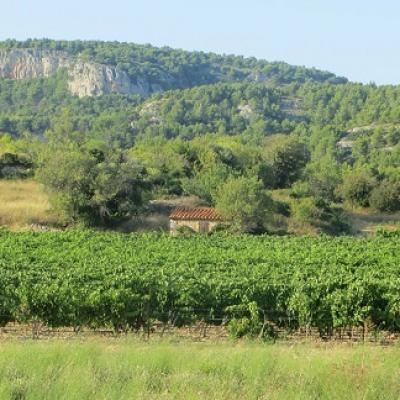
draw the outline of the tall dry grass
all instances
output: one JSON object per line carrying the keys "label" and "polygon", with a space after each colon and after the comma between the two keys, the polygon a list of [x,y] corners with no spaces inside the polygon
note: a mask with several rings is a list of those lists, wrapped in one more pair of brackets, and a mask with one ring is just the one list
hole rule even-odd
{"label": "tall dry grass", "polygon": [[392,230],[400,230],[400,212],[389,214],[375,211],[368,208],[350,208],[348,205],[345,210],[349,222],[350,222],[352,229],[352,233],[356,235],[362,235],[366,236],[373,235],[380,229],[391,231]]}
{"label": "tall dry grass", "polygon": [[48,198],[39,184],[31,180],[12,181],[4,180],[0,180],[0,226],[5,226],[17,229],[31,226],[32,224],[45,225],[56,223],[56,217],[51,213]]}

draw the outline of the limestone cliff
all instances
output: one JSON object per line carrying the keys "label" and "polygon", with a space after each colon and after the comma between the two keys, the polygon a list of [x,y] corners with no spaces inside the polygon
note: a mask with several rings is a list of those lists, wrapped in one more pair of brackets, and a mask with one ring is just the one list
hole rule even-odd
{"label": "limestone cliff", "polygon": [[0,50],[0,77],[12,79],[25,79],[43,77],[47,77],[56,72],[59,68],[68,67],[71,65],[71,59],[65,54],[61,52],[55,52],[43,51],[36,49],[14,49],[10,51]]}
{"label": "limestone cliff", "polygon": [[68,87],[71,93],[80,97],[89,96],[95,96],[109,93],[138,94],[146,96],[153,92],[159,91],[163,88],[150,82],[144,77],[138,76],[134,81],[123,71],[118,70],[116,67],[92,62],[85,61],[79,58],[75,58],[64,52],[47,50],[33,49],[13,49],[9,51],[0,50],[0,78],[15,79],[29,79],[43,77],[47,77],[55,73],[61,68],[66,68],[68,72]]}
{"label": "limestone cliff", "polygon": [[148,95],[148,88],[137,85],[133,85],[126,73],[119,71],[114,67],[89,62],[85,62],[77,59],[68,69],[69,80],[68,81],[68,85],[70,92],[79,96],[79,97],[100,95],[114,92],[127,94],[132,93],[138,93],[144,95]]}

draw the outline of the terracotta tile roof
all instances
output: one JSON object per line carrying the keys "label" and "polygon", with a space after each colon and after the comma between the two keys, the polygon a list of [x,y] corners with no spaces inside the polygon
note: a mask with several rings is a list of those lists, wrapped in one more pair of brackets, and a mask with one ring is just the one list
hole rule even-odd
{"label": "terracotta tile roof", "polygon": [[169,218],[175,220],[197,220],[218,221],[223,221],[224,217],[213,208],[202,207],[196,208],[185,208],[177,208],[171,213]]}

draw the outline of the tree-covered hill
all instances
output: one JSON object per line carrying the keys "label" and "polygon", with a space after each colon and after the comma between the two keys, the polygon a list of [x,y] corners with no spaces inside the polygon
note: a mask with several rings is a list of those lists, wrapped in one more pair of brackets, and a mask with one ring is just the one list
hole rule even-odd
{"label": "tree-covered hill", "polygon": [[[216,133],[233,135],[250,134],[261,137],[276,133],[289,133],[313,126],[333,126],[344,139],[349,131],[348,140],[355,141],[359,127],[366,127],[367,136],[379,126],[384,126],[381,142],[390,147],[397,144],[396,126],[400,121],[400,88],[395,86],[362,85],[349,82],[330,73],[248,58],[178,50],[126,43],[87,41],[56,41],[44,39],[21,42],[10,40],[0,43],[0,51],[9,52],[13,50],[36,49],[49,52],[63,52],[69,56],[111,66],[124,71],[133,79],[139,75],[145,75],[163,90],[172,89],[164,93],[156,93],[147,100],[140,95],[111,93],[93,97],[80,97],[71,95],[68,84],[68,70],[61,68],[53,75],[27,79],[12,79],[0,78],[0,132],[17,137],[27,132],[41,136],[57,120],[63,109],[68,108],[76,129],[107,138],[121,137],[128,145],[133,143],[135,136],[146,134],[173,137],[191,138],[209,133]],[[167,75],[174,79],[162,80]]]}
{"label": "tree-covered hill", "polygon": [[[266,92],[273,93],[272,89],[294,83],[299,84],[307,82],[330,82],[335,86],[347,82],[346,78],[340,78],[331,73],[303,67],[292,66],[281,62],[269,62],[257,59],[178,50],[125,43],[89,41],[58,41],[44,39],[22,41],[8,40],[0,43],[0,131],[18,137],[27,132],[40,136],[50,127],[62,108],[69,108],[76,121],[76,127],[80,130],[101,132],[103,136],[114,137],[118,129],[118,136],[128,136],[127,142],[131,143],[133,133],[128,124],[136,113],[135,106],[153,93],[174,89],[176,93],[166,95],[172,102],[180,89],[223,83],[229,84],[236,82],[260,84],[260,92],[249,95],[258,99]],[[128,84],[112,85],[117,76],[129,80]],[[104,65],[113,69],[107,70],[97,68],[85,70],[88,65]],[[191,92],[183,92],[179,97],[191,96]],[[220,129],[227,123],[215,121]],[[78,71],[71,65],[79,60]],[[87,92],[98,96],[83,96]],[[231,91],[238,92],[234,85]],[[270,92],[264,87],[271,87]]]}
{"label": "tree-covered hill", "polygon": [[150,45],[140,45],[128,43],[92,41],[58,41],[45,39],[21,41],[9,40],[0,43],[0,50],[7,52],[14,50],[34,49],[44,51],[46,55],[50,52],[56,54],[65,54],[75,59],[111,66],[127,74],[131,80],[137,82],[139,78],[147,80],[154,91],[189,87],[220,82],[246,81],[255,82],[267,82],[273,84],[303,83],[309,81],[339,83],[344,83],[348,80],[328,72],[315,69],[289,65],[283,62],[271,62],[256,59],[230,55],[219,55],[212,53],[194,52],[172,49],[168,47],[157,48]]}
{"label": "tree-covered hill", "polygon": [[[271,215],[278,215],[278,229],[291,230],[292,217],[300,226],[305,221],[325,231],[341,232],[347,229],[336,207],[372,207],[378,211],[393,212],[400,210],[400,86],[375,86],[348,82],[328,73],[251,59],[127,44],[95,42],[60,42],[44,40],[21,42],[10,41],[1,43],[0,56],[8,52],[26,50],[30,60],[61,53],[66,66],[51,73],[58,64],[46,57],[53,69],[31,68],[36,77],[20,79],[26,72],[14,71],[19,79],[0,78],[0,177],[24,176],[34,173],[48,188],[67,220],[114,221],[140,211],[148,199],[166,195],[195,195],[205,204],[212,205],[242,222],[242,226],[258,231],[269,229],[276,221]],[[79,61],[79,67],[116,78],[122,74],[132,80],[145,76],[157,93],[140,94],[111,92],[90,96],[72,95],[71,90],[71,73],[75,74],[73,85],[80,79],[76,69],[71,70],[68,56]],[[29,165],[29,171],[22,171],[25,165]]]}

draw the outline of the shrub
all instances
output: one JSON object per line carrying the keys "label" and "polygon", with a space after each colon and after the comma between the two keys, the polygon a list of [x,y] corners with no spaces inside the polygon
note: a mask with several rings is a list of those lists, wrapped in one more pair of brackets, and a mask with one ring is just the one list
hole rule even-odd
{"label": "shrub", "polygon": [[378,186],[373,189],[371,193],[369,201],[371,206],[375,209],[380,211],[393,212],[400,210],[400,182],[393,182],[385,180]]}
{"label": "shrub", "polygon": [[311,192],[310,186],[309,182],[305,181],[296,181],[291,187],[291,194],[290,192],[291,197],[296,198],[300,198],[310,196]]}
{"label": "shrub", "polygon": [[342,195],[343,199],[349,202],[354,205],[365,207],[369,205],[369,200],[370,194],[373,189],[375,185],[375,180],[370,176],[366,173],[362,172],[361,173],[349,175],[345,178],[340,190]]}
{"label": "shrub", "polygon": [[3,153],[0,157],[0,179],[23,179],[29,177],[33,175],[32,164],[30,160],[26,156],[12,153]]}
{"label": "shrub", "polygon": [[293,212],[293,216],[300,221],[309,223],[319,228],[324,232],[332,234],[338,234],[347,233],[350,231],[350,227],[343,217],[342,210],[333,206],[331,204],[320,198],[308,197],[296,201],[292,206]]}
{"label": "shrub", "polygon": [[311,197],[300,199],[292,205],[293,211],[293,216],[298,219],[305,222],[312,222],[320,219],[323,212],[319,206],[317,199]]}

